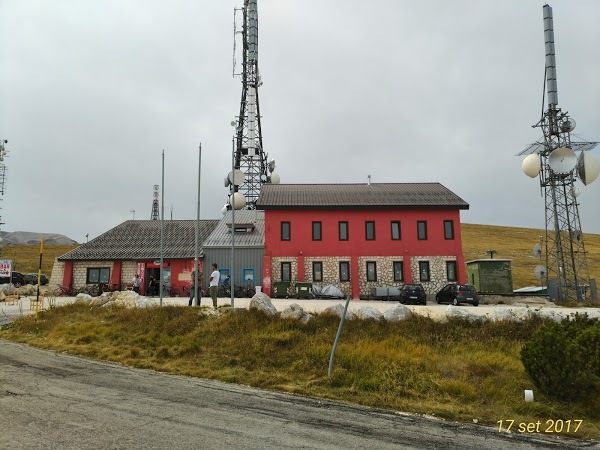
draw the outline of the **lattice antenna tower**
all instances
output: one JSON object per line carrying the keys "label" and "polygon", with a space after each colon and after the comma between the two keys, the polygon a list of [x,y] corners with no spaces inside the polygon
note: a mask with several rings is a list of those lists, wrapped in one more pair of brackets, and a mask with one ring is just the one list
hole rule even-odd
{"label": "lattice antenna tower", "polygon": [[153,199],[151,216],[151,220],[158,220],[160,219],[159,208],[159,185],[154,185],[153,190]]}
{"label": "lattice antenna tower", "polygon": [[597,300],[595,280],[590,279],[589,271],[579,213],[579,206],[577,198],[582,191],[575,184],[578,179],[585,185],[593,182],[600,172],[600,165],[590,152],[598,143],[573,139],[572,133],[575,128],[575,121],[558,107],[558,100],[552,8],[546,4],[543,8],[543,15],[545,46],[544,105],[547,97],[547,108],[543,110],[541,120],[532,127],[540,127],[543,132],[543,139],[529,146],[517,155],[529,155],[524,159],[522,167],[525,173],[533,178],[539,175],[540,185],[545,202],[545,245],[546,267],[539,270],[544,278],[551,298],[558,301],[583,301],[588,299]]}
{"label": "lattice antenna tower", "polygon": [[[245,202],[231,201],[239,209],[243,208],[254,209],[259,195],[261,186],[265,183],[279,183],[279,175],[274,172],[275,166],[275,160],[268,161],[268,155],[264,152],[262,134],[258,89],[262,84],[258,66],[258,23],[257,0],[244,0],[244,6],[240,8],[234,8],[234,40],[233,75],[241,77],[242,91],[239,114],[232,124],[235,128],[233,156],[235,170],[241,170],[244,174],[243,183],[239,185],[234,183],[234,178],[232,173],[226,181],[226,186],[230,185],[236,198],[235,192],[239,192],[244,195]],[[241,71],[236,72],[236,41],[241,39]],[[241,21],[240,29],[238,29],[238,21],[241,14]],[[226,205],[229,209],[232,205]]]}

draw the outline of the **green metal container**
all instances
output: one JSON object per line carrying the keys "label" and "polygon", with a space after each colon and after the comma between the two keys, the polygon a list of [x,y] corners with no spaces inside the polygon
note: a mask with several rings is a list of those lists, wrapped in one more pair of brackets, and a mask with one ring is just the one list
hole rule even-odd
{"label": "green metal container", "polygon": [[312,283],[303,283],[297,282],[295,285],[296,294],[296,298],[300,299],[301,298],[310,298],[312,295]]}
{"label": "green metal container", "polygon": [[274,288],[273,297],[276,298],[287,298],[288,294],[288,288],[290,287],[291,283],[292,282],[286,281],[277,281],[279,282],[274,282],[273,286]]}

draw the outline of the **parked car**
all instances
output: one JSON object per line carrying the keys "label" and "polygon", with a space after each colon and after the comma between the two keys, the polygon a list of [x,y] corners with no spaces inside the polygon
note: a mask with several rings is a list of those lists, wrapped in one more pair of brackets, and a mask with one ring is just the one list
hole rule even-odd
{"label": "parked car", "polygon": [[479,306],[480,298],[477,294],[475,286],[463,284],[448,284],[441,289],[436,295],[436,299],[437,303],[450,303],[456,306],[461,303],[469,303],[475,306]]}
{"label": "parked car", "polygon": [[[38,283],[38,274],[36,273],[27,273],[29,274],[24,274],[24,278],[26,283],[34,285]],[[47,275],[43,274],[41,274],[40,279],[40,285],[44,285],[48,284],[49,281]]]}
{"label": "parked car", "polygon": [[25,285],[26,283],[23,274],[19,272],[13,271],[10,277],[0,277],[0,284],[7,284],[12,282],[12,283],[15,287],[19,287]]}
{"label": "parked car", "polygon": [[422,285],[423,284],[405,284],[402,288],[400,292],[400,303],[409,303],[413,302],[423,304],[421,305],[426,305],[426,301],[427,295]]}

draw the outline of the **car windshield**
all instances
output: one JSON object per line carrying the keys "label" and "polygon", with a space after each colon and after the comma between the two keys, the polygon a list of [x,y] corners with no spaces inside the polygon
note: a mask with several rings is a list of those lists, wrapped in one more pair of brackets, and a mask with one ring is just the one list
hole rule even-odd
{"label": "car windshield", "polygon": [[408,290],[421,290],[423,289],[421,285],[406,284],[403,289]]}
{"label": "car windshield", "polygon": [[474,286],[470,285],[460,285],[459,288],[459,290],[463,291],[472,292],[476,292],[476,290]]}

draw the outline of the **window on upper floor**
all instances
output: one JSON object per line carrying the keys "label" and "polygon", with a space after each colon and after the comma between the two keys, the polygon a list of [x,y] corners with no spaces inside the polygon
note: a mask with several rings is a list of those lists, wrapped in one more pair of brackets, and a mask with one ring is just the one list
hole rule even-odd
{"label": "window on upper floor", "polygon": [[399,221],[392,221],[391,224],[391,239],[394,240],[400,240],[401,238],[401,226]]}
{"label": "window on upper floor", "polygon": [[377,271],[376,262],[374,261],[367,261],[366,264],[367,277],[367,281],[377,281]]}
{"label": "window on upper floor", "polygon": [[283,241],[287,241],[291,240],[291,223],[289,222],[281,222],[281,240]]}
{"label": "window on upper floor", "polygon": [[322,239],[322,222],[318,221],[314,221],[313,223],[312,221],[312,240],[319,241]]}
{"label": "window on upper floor", "polygon": [[395,282],[399,282],[404,281],[403,272],[403,262],[401,261],[397,261],[393,262],[393,270],[394,280]]}
{"label": "window on upper floor", "polygon": [[419,275],[420,281],[425,282],[430,281],[430,270],[429,261],[420,261],[419,264]]}
{"label": "window on upper floor", "polygon": [[341,221],[338,223],[339,235],[339,240],[344,241],[349,239],[349,235],[348,222],[346,221]]}
{"label": "window on upper floor", "polygon": [[451,220],[445,220],[444,223],[444,236],[446,240],[450,240],[454,239],[454,222]]}
{"label": "window on upper floor", "polygon": [[457,281],[457,265],[456,261],[447,261],[446,263],[447,275],[447,280],[450,281]]}
{"label": "window on upper floor", "polygon": [[312,269],[313,273],[312,277],[314,282],[318,282],[323,281],[323,263],[319,261],[314,261],[312,264]]}
{"label": "window on upper floor", "polygon": [[375,240],[375,222],[373,221],[366,221],[365,224],[365,236],[366,240]]}
{"label": "window on upper floor", "polygon": [[417,221],[417,228],[418,240],[427,240],[427,222],[425,221]]}
{"label": "window on upper floor", "polygon": [[350,280],[350,262],[348,261],[343,261],[339,262],[339,280],[342,282],[346,282]]}

